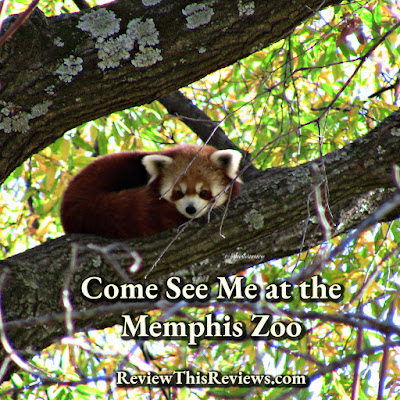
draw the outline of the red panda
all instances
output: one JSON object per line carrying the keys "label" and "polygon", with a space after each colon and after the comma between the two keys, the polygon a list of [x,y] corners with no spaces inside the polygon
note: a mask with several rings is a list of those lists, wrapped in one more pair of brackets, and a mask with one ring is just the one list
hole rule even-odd
{"label": "red panda", "polygon": [[[210,146],[181,145],[166,150],[155,152],[132,151],[111,154],[100,157],[86,167],[72,179],[64,194],[61,205],[61,222],[66,233],[81,233],[94,234],[106,237],[124,239],[149,235],[171,228],[192,218],[197,218],[203,215],[213,206],[219,206],[227,200],[230,191],[224,192],[226,187],[237,175],[241,158],[240,152],[233,150],[218,150]],[[232,188],[232,198],[236,197],[240,190],[240,179],[235,179]]]}

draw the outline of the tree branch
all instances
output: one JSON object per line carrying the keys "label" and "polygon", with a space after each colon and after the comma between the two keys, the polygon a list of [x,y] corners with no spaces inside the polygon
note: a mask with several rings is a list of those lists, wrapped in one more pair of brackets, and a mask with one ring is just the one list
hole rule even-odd
{"label": "tree branch", "polygon": [[[173,2],[161,2],[153,7],[145,7],[141,1],[119,0],[96,9],[57,17],[46,18],[38,10],[0,50],[0,111],[0,184],[18,166],[30,156],[52,143],[66,131],[83,123],[120,110],[150,102],[255,52],[286,36],[317,9],[337,3],[341,0],[312,0],[268,2],[257,2],[253,9],[241,9],[236,2],[216,1],[206,11],[210,19],[193,26],[196,15],[187,15],[193,12],[186,0],[177,0]],[[135,27],[139,19],[151,32],[150,36],[139,37]],[[92,25],[85,19],[88,14],[100,19]],[[17,17],[13,16],[4,24],[10,26]],[[98,26],[107,27],[99,32]]]}
{"label": "tree branch", "polygon": [[[35,317],[62,311],[60,299],[62,289],[71,267],[71,245],[78,246],[78,255],[70,287],[75,312],[91,306],[82,296],[79,286],[86,277],[95,275],[102,277],[104,282],[123,282],[122,275],[111,266],[117,263],[126,274],[133,261],[131,249],[137,250],[143,259],[140,270],[132,276],[135,282],[155,282],[163,284],[170,275],[178,275],[189,280],[195,278],[197,282],[214,282],[217,276],[227,276],[243,270],[248,266],[289,255],[315,246],[323,241],[323,232],[319,227],[312,194],[316,187],[311,170],[312,163],[321,163],[319,159],[295,168],[277,169],[273,175],[265,174],[244,187],[243,193],[232,203],[222,229],[225,239],[220,236],[218,226],[222,216],[214,215],[210,223],[205,223],[205,219],[191,223],[172,245],[146,279],[144,278],[159,255],[172,238],[170,231],[117,245],[107,239],[83,235],[64,236],[0,262],[0,270],[8,269],[9,273],[3,292],[5,322],[30,317]],[[329,206],[332,213],[333,236],[353,229],[395,192],[392,176],[392,166],[400,161],[400,110],[387,118],[366,136],[324,157],[324,163],[329,191]],[[65,326],[60,322],[28,328],[12,327],[6,330],[11,343],[18,349],[30,346],[35,350],[43,348],[65,333]],[[110,326],[121,321],[119,315],[104,314],[95,319],[77,320],[77,329],[85,330]],[[111,245],[106,257],[95,248]],[[400,215],[400,210],[396,209],[389,217],[393,218]],[[232,250],[240,253],[242,257],[233,257]]]}
{"label": "tree branch", "polygon": [[175,91],[159,98],[158,100],[167,110],[170,114],[179,117],[202,141],[219,149],[233,149],[238,151],[243,155],[242,166],[249,164],[244,174],[244,180],[249,180],[261,174],[261,172],[251,164],[251,157],[249,153],[238,147],[230,140],[224,131],[220,126],[220,124],[214,121],[205,113],[193,104],[192,101],[179,91]]}

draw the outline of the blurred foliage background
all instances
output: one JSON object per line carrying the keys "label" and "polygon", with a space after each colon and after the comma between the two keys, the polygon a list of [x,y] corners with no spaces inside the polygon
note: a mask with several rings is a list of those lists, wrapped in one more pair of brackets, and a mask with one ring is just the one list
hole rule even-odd
{"label": "blurred foliage background", "polygon": [[[381,346],[389,337],[373,330],[359,330],[344,322],[337,322],[333,316],[360,313],[374,320],[399,322],[400,297],[399,263],[400,221],[389,223],[382,223],[365,232],[338,257],[324,266],[321,275],[327,283],[342,283],[346,287],[344,300],[338,303],[303,303],[295,298],[293,302],[276,304],[277,309],[332,314],[332,320],[302,320],[308,332],[300,341],[202,341],[199,348],[190,348],[178,341],[147,341],[143,343],[125,342],[120,339],[120,327],[76,335],[75,339],[50,347],[34,358],[36,365],[68,384],[45,385],[35,377],[21,371],[1,387],[0,394],[11,399],[10,388],[20,388],[18,398],[69,399],[177,399],[234,398],[276,399],[286,391],[281,388],[155,388],[143,387],[131,389],[117,388],[114,381],[106,381],[122,364],[136,373],[163,372],[185,369],[196,371],[218,370],[222,373],[283,374],[306,374],[312,378],[310,388],[301,389],[291,399],[375,399],[383,393],[387,400],[400,397],[400,359],[397,347],[391,347],[384,377],[381,373],[383,349],[361,358],[357,368],[353,360],[323,374],[323,368],[360,350],[357,339],[361,337],[362,347]],[[386,34],[400,19],[399,4],[393,0],[375,0],[344,3],[321,11],[286,38],[273,45],[182,89],[183,93],[222,127],[234,143],[253,154],[265,149],[254,163],[259,168],[295,166],[340,148],[364,134],[399,107],[399,90],[400,31]],[[170,116],[161,104],[156,101],[150,104],[125,110],[85,124],[70,131],[46,149],[33,156],[13,172],[0,191],[0,254],[5,258],[63,234],[59,217],[60,198],[70,179],[97,156],[123,150],[157,150],[169,144],[200,143],[196,136],[178,118]],[[249,282],[262,283],[285,279],[295,271],[310,265],[322,249],[318,247],[296,255],[248,269],[244,274]],[[182,308],[176,320],[203,320],[205,313],[230,314],[250,327],[254,307],[246,304],[224,304],[213,302],[201,308]],[[38,6],[48,16],[79,11],[71,1],[43,1]],[[10,13],[20,13],[29,5],[29,1],[11,1]],[[356,398],[353,383],[356,379],[362,389]],[[337,244],[342,238],[337,237],[322,247]],[[149,314],[156,321],[162,312],[155,311]],[[267,304],[261,300],[257,305],[261,311]],[[82,376],[89,376],[87,383],[81,380]],[[368,57],[363,56],[373,48]]]}

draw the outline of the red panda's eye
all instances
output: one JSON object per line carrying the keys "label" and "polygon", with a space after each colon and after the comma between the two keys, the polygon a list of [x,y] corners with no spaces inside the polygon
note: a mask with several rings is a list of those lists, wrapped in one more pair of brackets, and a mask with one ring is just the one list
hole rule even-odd
{"label": "red panda's eye", "polygon": [[202,198],[206,198],[209,192],[208,190],[202,190],[199,194],[200,197]]}
{"label": "red panda's eye", "polygon": [[177,190],[176,193],[179,198],[183,198],[184,197],[184,193],[180,190]]}

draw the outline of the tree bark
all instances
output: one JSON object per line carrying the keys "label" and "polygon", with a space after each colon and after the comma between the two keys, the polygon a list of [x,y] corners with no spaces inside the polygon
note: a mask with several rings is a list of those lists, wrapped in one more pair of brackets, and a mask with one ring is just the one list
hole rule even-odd
{"label": "tree bark", "polygon": [[[152,269],[155,262],[174,236],[173,231],[117,244],[107,239],[83,235],[72,235],[59,238],[0,262],[0,271],[7,271],[7,278],[2,292],[4,321],[15,321],[7,326],[7,334],[14,347],[20,349],[28,347],[38,351],[65,334],[65,321],[61,318],[44,324],[41,320],[37,325],[26,319],[62,312],[60,296],[68,278],[74,310],[78,311],[95,306],[85,299],[81,292],[81,284],[87,276],[100,276],[103,280],[103,284],[124,282],[115,265],[129,275],[128,270],[133,261],[131,252],[134,248],[143,259],[140,270],[129,276],[132,280],[146,284],[154,281],[163,287],[167,278],[174,275],[190,281],[212,283],[219,276],[227,276],[243,270],[248,266],[289,255],[316,246],[324,241],[324,233],[318,222],[313,194],[319,182],[316,166],[324,164],[329,192],[328,204],[331,214],[332,236],[354,229],[360,222],[377,209],[382,201],[394,195],[393,165],[400,162],[400,112],[395,112],[364,137],[318,160],[293,168],[282,168],[269,172],[245,185],[243,192],[230,206],[221,230],[224,238],[218,233],[222,218],[221,213],[215,213],[210,223],[206,223],[206,218],[192,223],[182,232]],[[76,320],[77,329],[86,330],[110,326],[121,321],[120,313],[106,312]],[[142,312],[159,306],[148,302],[133,307]],[[398,207],[388,218],[399,217],[400,211]],[[72,247],[77,245],[77,256],[73,257]],[[103,301],[96,305],[108,305],[111,301]]]}
{"label": "tree bark", "polygon": [[[322,1],[318,0],[252,2],[248,1],[230,2],[220,0],[214,1],[212,6],[207,6],[185,0],[161,1],[156,6],[146,7],[141,1],[119,0],[103,7],[72,14],[47,18],[38,10],[0,50],[0,184],[18,166],[30,156],[52,143],[66,131],[83,123],[120,110],[150,102],[255,52],[289,35],[293,29],[321,8],[341,2],[337,0]],[[102,27],[102,31],[91,26],[85,18],[95,12],[99,19],[93,24]],[[136,32],[130,24],[137,19],[144,23]],[[5,25],[5,29],[16,17],[12,17]],[[142,37],[137,31],[147,31]]]}

